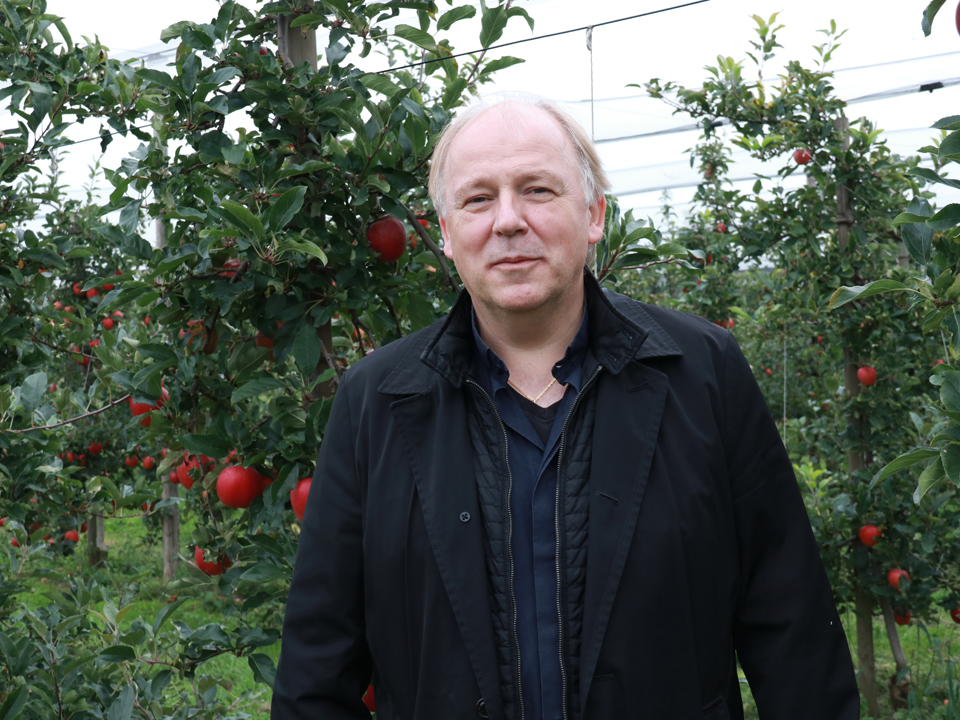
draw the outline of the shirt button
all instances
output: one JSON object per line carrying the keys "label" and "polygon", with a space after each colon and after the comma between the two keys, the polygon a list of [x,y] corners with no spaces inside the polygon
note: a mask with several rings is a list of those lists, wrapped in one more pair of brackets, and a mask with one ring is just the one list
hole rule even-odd
{"label": "shirt button", "polygon": [[476,707],[477,713],[480,718],[488,719],[489,717],[488,713],[485,706],[484,699],[482,698],[477,702]]}
{"label": "shirt button", "polygon": [[467,512],[462,512],[460,515],[460,520],[465,523],[469,521],[470,519],[470,514]]}

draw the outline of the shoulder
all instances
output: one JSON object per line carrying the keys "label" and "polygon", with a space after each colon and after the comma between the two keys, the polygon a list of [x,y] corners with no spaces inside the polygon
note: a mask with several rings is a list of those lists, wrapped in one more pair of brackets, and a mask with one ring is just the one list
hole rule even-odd
{"label": "shoulder", "polygon": [[422,364],[419,359],[422,352],[440,330],[445,317],[422,329],[384,345],[360,359],[349,368],[343,378],[343,386],[348,385],[360,392],[376,392],[383,383],[402,372],[416,369]]}
{"label": "shoulder", "polygon": [[728,352],[730,344],[737,345],[730,331],[700,316],[643,302],[610,290],[604,290],[605,295],[614,307],[632,321],[652,334],[662,339],[667,338],[676,344],[683,356],[689,361],[703,356],[704,351],[718,361]]}

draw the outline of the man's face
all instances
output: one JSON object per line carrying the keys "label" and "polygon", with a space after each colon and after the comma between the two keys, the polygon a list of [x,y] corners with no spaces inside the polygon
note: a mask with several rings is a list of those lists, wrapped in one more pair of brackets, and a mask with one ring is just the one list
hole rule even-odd
{"label": "man's face", "polygon": [[601,240],[604,222],[605,200],[587,206],[579,180],[574,147],[561,126],[544,111],[526,105],[508,104],[493,107],[476,118],[454,138],[446,157],[446,215],[439,219],[445,242],[444,253],[453,260],[473,300],[493,312],[524,313],[551,303],[558,304],[581,280],[588,246]]}

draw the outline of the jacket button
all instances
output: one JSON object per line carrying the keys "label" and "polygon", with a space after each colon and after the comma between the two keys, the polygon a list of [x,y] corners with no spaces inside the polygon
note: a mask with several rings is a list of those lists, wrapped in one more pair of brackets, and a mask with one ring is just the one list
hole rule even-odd
{"label": "jacket button", "polygon": [[489,716],[485,706],[484,700],[482,697],[477,703],[476,707],[479,718],[489,719]]}
{"label": "jacket button", "polygon": [[467,523],[470,519],[470,514],[467,512],[462,512],[459,517],[460,517],[461,522]]}

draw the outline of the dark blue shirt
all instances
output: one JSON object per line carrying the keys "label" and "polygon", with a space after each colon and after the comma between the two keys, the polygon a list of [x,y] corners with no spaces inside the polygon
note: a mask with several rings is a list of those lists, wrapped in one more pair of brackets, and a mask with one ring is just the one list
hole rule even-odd
{"label": "dark blue shirt", "polygon": [[561,720],[563,699],[560,664],[556,548],[556,512],[557,475],[556,456],[564,424],[581,386],[581,371],[588,346],[588,319],[585,302],[580,330],[552,372],[558,383],[567,385],[546,443],[542,441],[507,383],[509,373],[504,362],[482,340],[473,314],[473,330],[477,351],[473,368],[479,383],[493,399],[507,432],[508,459],[512,480],[510,499],[514,572],[514,591],[517,609],[517,629],[521,666],[521,692],[526,720]]}

